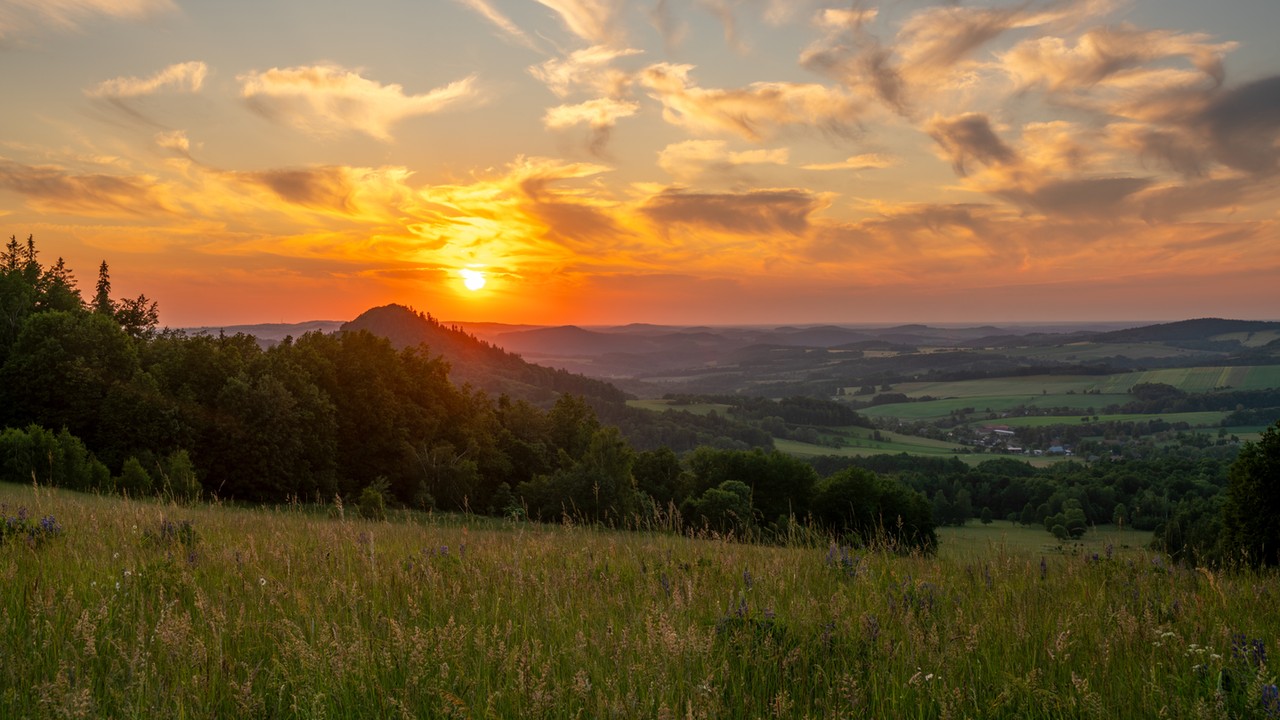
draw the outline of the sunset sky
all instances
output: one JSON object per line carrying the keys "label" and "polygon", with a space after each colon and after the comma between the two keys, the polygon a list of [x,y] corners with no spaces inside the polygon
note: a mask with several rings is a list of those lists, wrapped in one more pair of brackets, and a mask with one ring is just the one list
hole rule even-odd
{"label": "sunset sky", "polygon": [[1280,319],[1280,4],[1275,0],[1100,0],[809,2],[802,0],[369,0],[361,3],[324,0],[0,0],[0,229],[5,237],[34,235],[45,262],[64,256],[89,294],[103,258],[119,294],[157,299],[164,325],[182,326],[349,319],[373,305],[400,302],[448,320],[562,324],[1169,320],[1204,316]]}

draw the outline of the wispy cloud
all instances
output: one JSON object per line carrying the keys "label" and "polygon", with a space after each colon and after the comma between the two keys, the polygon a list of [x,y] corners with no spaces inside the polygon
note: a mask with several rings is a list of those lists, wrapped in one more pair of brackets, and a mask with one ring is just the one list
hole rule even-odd
{"label": "wispy cloud", "polygon": [[60,213],[97,217],[135,216],[158,213],[171,213],[179,206],[170,198],[171,193],[154,177],[139,175],[78,174],[56,166],[31,166],[0,158],[0,188],[21,194],[32,208],[44,213]]}
{"label": "wispy cloud", "polygon": [[639,109],[638,103],[607,98],[598,98],[574,105],[562,105],[550,108],[545,113],[543,122],[548,129],[561,130],[578,125],[585,125],[590,129],[592,136],[589,146],[591,151],[596,154],[602,154],[612,131],[618,120],[634,115]]}
{"label": "wispy cloud", "polygon": [[538,49],[531,38],[508,17],[496,8],[487,0],[456,0],[461,4],[475,12],[503,32],[505,36],[523,46],[533,49]]}
{"label": "wispy cloud", "polygon": [[631,74],[613,67],[611,63],[620,58],[641,54],[640,50],[617,48],[601,45],[577,50],[562,58],[552,58],[539,65],[531,66],[528,71],[559,97],[566,97],[581,88],[610,97],[620,97],[632,82]]}
{"label": "wispy cloud", "polygon": [[956,173],[963,176],[969,173],[969,164],[975,161],[988,165],[1005,165],[1017,162],[1018,158],[1015,152],[996,135],[987,116],[980,113],[967,113],[958,117],[934,119],[927,124],[926,131],[938,144],[944,156],[949,159]]}
{"label": "wispy cloud", "polygon": [[871,153],[852,156],[843,161],[830,163],[820,163],[803,165],[801,169],[820,171],[883,169],[895,166],[899,161],[892,156]]}
{"label": "wispy cloud", "polygon": [[242,96],[254,111],[267,118],[320,136],[340,131],[358,131],[385,142],[391,139],[391,126],[408,117],[432,114],[478,95],[475,78],[469,77],[420,95],[408,95],[399,84],[384,85],[364,77],[359,72],[331,65],[316,65],[251,72],[237,77],[242,85]]}
{"label": "wispy cloud", "polygon": [[569,30],[584,40],[594,44],[611,44],[622,41],[624,33],[618,18],[619,4],[616,0],[536,0],[541,4],[556,12]]}
{"label": "wispy cloud", "polygon": [[820,198],[805,190],[756,190],[739,193],[695,193],[677,189],[669,189],[648,199],[640,211],[663,226],[672,224],[704,226],[730,232],[754,235],[765,235],[776,232],[803,234],[809,227],[810,215],[821,206]]}
{"label": "wispy cloud", "polygon": [[194,93],[200,91],[208,72],[207,64],[199,61],[191,61],[171,65],[146,78],[130,77],[117,77],[104,81],[93,87],[86,90],[84,94],[94,98],[133,98],[148,95],[167,90]]}
{"label": "wispy cloud", "polygon": [[675,181],[682,184],[694,184],[705,176],[736,180],[744,179],[741,168],[751,165],[786,165],[789,160],[789,149],[783,148],[730,151],[727,142],[720,140],[690,140],[669,145],[659,152],[658,165],[672,176]]}
{"label": "wispy cloud", "polygon": [[7,41],[14,36],[45,28],[66,32],[80,30],[85,23],[97,17],[102,17],[131,20],[142,19],[156,14],[174,10],[177,6],[170,0],[3,0],[0,4],[0,41]]}
{"label": "wispy cloud", "polygon": [[760,82],[736,89],[712,89],[697,87],[690,77],[692,66],[661,63],[647,68],[639,74],[639,83],[649,90],[650,96],[664,104],[663,116],[669,123],[704,133],[731,133],[752,141],[761,141],[788,127],[811,129],[847,135],[854,131],[863,107],[856,99],[840,90],[816,84],[781,82]]}

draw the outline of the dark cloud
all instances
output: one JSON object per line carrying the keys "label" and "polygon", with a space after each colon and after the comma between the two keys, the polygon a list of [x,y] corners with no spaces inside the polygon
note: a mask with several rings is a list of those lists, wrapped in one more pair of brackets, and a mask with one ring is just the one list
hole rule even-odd
{"label": "dark cloud", "polygon": [[548,238],[560,243],[581,248],[585,246],[597,247],[598,240],[606,239],[615,240],[631,234],[603,210],[571,195],[554,191],[550,186],[558,177],[535,176],[521,181],[519,186],[526,199],[521,208],[546,227],[545,233]]}
{"label": "dark cloud", "polygon": [[1280,80],[1280,76],[1271,76],[1222,93],[1204,110],[1199,119],[1212,141],[1215,155],[1220,162],[1233,168],[1253,173],[1273,173],[1280,169]]}
{"label": "dark cloud", "polygon": [[1197,182],[1154,189],[1142,195],[1140,204],[1142,217],[1150,223],[1170,222],[1180,218],[1203,212],[1226,210],[1272,198],[1280,194],[1280,178],[1274,176],[1262,182],[1255,176],[1244,176],[1201,180]]}
{"label": "dark cloud", "polygon": [[98,216],[138,215],[153,212],[170,212],[171,208],[162,200],[162,194],[153,180],[142,177],[128,177],[97,174],[76,175],[55,167],[36,167],[0,159],[0,188],[12,191],[28,197],[33,206],[43,210]]}
{"label": "dark cloud", "polygon": [[321,167],[309,169],[277,170],[237,174],[236,178],[268,188],[281,198],[292,203],[314,208],[348,212],[354,209],[352,198],[354,191],[347,169],[338,167]]}
{"label": "dark cloud", "polygon": [[948,155],[957,174],[968,175],[967,162],[976,161],[986,165],[1008,165],[1018,161],[1017,153],[1000,139],[991,128],[988,116],[978,113],[969,113],[955,117],[934,119],[925,129]]}
{"label": "dark cloud", "polygon": [[640,211],[659,224],[680,224],[705,226],[727,231],[762,234],[780,231],[798,235],[804,233],[809,226],[809,216],[817,209],[819,201],[813,194],[802,190],[764,190],[741,193],[690,193],[677,189],[669,189],[647,201]]}
{"label": "dark cloud", "polygon": [[1146,178],[1114,177],[1110,178],[1090,178],[1052,181],[1029,189],[1011,189],[1000,191],[995,194],[1022,206],[1050,215],[1103,217],[1115,215],[1124,210],[1130,196],[1150,186],[1152,181]]}

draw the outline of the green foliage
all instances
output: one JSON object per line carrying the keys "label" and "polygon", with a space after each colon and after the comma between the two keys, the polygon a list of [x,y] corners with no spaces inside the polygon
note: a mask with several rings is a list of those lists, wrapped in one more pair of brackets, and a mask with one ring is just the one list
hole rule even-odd
{"label": "green foliage", "polygon": [[1280,566],[1280,421],[1265,431],[1258,442],[1245,444],[1230,469],[1230,480],[1222,512],[1223,538],[1223,558],[1229,562],[1260,566]]}
{"label": "green foliage", "polygon": [[369,486],[363,489],[359,497],[358,504],[360,515],[367,520],[386,521],[386,506],[384,496],[387,486],[386,478],[378,478]]}
{"label": "green foliage", "polygon": [[162,472],[162,479],[166,490],[176,499],[188,502],[200,500],[203,489],[197,475],[195,467],[186,449],[179,449],[170,454],[164,461]]}
{"label": "green foliage", "polygon": [[720,486],[724,481],[734,480],[746,484],[751,490],[752,507],[759,523],[766,526],[792,516],[803,517],[809,510],[813,489],[818,477],[811,466],[796,458],[776,451],[766,453],[762,450],[743,451],[737,450],[720,450],[704,447],[691,452],[686,460],[690,474],[690,496],[700,495],[708,489]]}
{"label": "green foliage", "polygon": [[64,428],[57,435],[34,424],[25,429],[7,428],[0,432],[0,479],[10,482],[43,484],[83,491],[108,490],[112,487],[109,470],[91,454],[83,443]]}
{"label": "green foliage", "polygon": [[[565,515],[585,521],[617,524],[631,517],[641,509],[640,498],[632,471],[634,454],[616,427],[596,428],[579,459],[552,473],[521,484],[517,489],[533,516],[551,520]],[[562,451],[562,457],[567,457],[569,453]]]}
{"label": "green foliage", "polygon": [[131,497],[141,497],[151,494],[153,487],[153,479],[137,458],[130,456],[123,464],[121,475],[116,481],[117,490]]}
{"label": "green foliage", "polygon": [[825,527],[859,545],[887,544],[901,551],[916,550],[930,553],[938,546],[932,506],[924,496],[893,480],[864,469],[851,468],[822,480],[818,483],[812,504],[813,516]]}
{"label": "green foliage", "polygon": [[680,509],[686,524],[696,528],[709,528],[721,533],[733,532],[740,535],[754,525],[750,488],[740,481],[728,480],[716,487],[707,489],[699,497],[687,499]]}

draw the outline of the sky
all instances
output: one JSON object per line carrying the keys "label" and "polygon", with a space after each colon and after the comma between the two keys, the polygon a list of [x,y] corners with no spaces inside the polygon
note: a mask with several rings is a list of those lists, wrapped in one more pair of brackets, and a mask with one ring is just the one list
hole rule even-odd
{"label": "sky", "polygon": [[373,306],[397,301],[446,320],[546,324],[712,324],[1169,320],[1202,317],[1280,319],[1280,7],[1276,0],[1088,0],[823,2],[815,0],[275,0],[0,0],[0,232],[34,237],[46,263],[63,256],[88,294],[104,259],[117,295],[158,300],[162,324],[177,327],[352,318]]}

